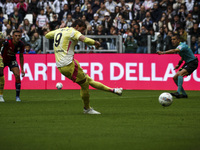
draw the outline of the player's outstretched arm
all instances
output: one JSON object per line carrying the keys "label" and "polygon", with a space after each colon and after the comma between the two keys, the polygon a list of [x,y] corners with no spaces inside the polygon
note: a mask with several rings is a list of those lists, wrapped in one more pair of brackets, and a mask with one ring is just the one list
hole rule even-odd
{"label": "player's outstretched arm", "polygon": [[79,38],[79,41],[81,41],[89,45],[95,45],[96,49],[97,48],[100,46],[100,42],[98,41],[96,41],[90,38],[86,37],[83,35],[82,34]]}
{"label": "player's outstretched arm", "polygon": [[160,55],[165,54],[172,54],[176,53],[180,51],[179,49],[170,49],[172,50],[164,51],[159,51],[156,53]]}

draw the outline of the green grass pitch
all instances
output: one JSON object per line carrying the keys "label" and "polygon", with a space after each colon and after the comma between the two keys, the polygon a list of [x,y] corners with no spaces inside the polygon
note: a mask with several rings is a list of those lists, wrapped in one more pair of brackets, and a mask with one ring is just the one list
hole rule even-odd
{"label": "green grass pitch", "polygon": [[129,90],[125,90],[122,96],[118,96],[114,94],[97,90],[90,90],[91,106],[96,110],[101,112],[101,115],[84,115],[82,112],[83,108],[81,99],[79,95],[80,90],[21,90],[21,96],[22,102],[15,102],[15,90],[5,90],[4,95],[5,103],[0,103],[0,150],[200,150],[200,91],[187,91],[189,99],[173,99],[173,104],[168,107],[162,107],[158,102],[158,97],[163,91],[151,91]]}

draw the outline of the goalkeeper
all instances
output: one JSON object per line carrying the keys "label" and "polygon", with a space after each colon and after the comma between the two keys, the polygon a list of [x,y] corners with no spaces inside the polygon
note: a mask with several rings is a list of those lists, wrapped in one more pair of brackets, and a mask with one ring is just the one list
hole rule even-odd
{"label": "goalkeeper", "polygon": [[99,42],[89,38],[88,38],[81,34],[83,34],[86,28],[86,24],[81,20],[75,20],[71,27],[62,28],[48,32],[45,36],[48,39],[54,39],[54,51],[56,60],[56,64],[59,71],[65,76],[74,82],[80,85],[81,89],[80,94],[84,104],[84,108],[83,112],[86,114],[99,114],[101,113],[97,111],[90,107],[89,100],[89,85],[97,89],[115,93],[118,95],[122,95],[122,88],[113,88],[115,89],[106,86],[99,82],[95,81],[86,74],[83,71],[78,61],[74,59],[74,48],[78,41],[81,41],[89,45],[95,45],[95,47],[100,47],[100,43]]}
{"label": "goalkeeper", "polygon": [[175,75],[173,78],[174,81],[178,87],[177,92],[173,93],[171,93],[171,95],[176,97],[177,98],[188,98],[188,96],[183,88],[182,83],[183,85],[183,77],[191,74],[197,69],[198,65],[198,61],[197,57],[195,57],[190,47],[186,44],[182,42],[180,42],[180,36],[177,34],[176,34],[172,36],[172,42],[173,46],[177,46],[175,47],[177,48],[169,50],[164,52],[160,51],[156,52],[160,55],[163,54],[170,54],[177,53],[181,56],[181,60],[179,61],[178,65],[175,66],[175,69],[178,69],[181,65],[184,60],[185,62],[185,63]]}

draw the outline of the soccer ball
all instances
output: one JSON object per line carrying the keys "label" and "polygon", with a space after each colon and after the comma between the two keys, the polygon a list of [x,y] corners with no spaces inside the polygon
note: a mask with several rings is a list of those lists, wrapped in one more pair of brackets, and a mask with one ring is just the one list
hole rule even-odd
{"label": "soccer ball", "polygon": [[165,92],[161,94],[158,99],[160,104],[163,106],[170,106],[172,104],[173,100],[173,98],[171,94],[166,92]]}
{"label": "soccer ball", "polygon": [[56,87],[58,90],[62,89],[63,85],[62,83],[58,82],[56,85]]}

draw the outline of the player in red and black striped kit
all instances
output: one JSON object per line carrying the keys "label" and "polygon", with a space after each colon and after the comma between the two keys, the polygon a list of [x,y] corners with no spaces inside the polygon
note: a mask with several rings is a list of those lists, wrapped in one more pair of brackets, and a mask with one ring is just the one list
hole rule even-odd
{"label": "player in red and black striped kit", "polygon": [[[18,64],[16,60],[16,55],[19,51],[20,58],[20,62],[22,77],[26,76],[25,75],[24,69],[23,67],[24,63],[24,59],[23,55],[24,51],[24,43],[20,40],[21,38],[21,32],[17,30],[16,29],[13,33],[12,38],[8,40],[4,40],[6,41],[2,44],[1,52],[2,58],[0,58],[0,96],[0,100],[4,101],[3,96],[4,80],[3,70],[7,65],[13,73],[15,77],[16,85],[16,101],[21,101],[19,95],[20,97],[21,81],[20,76],[20,72]],[[3,60],[3,64],[2,62]],[[2,96],[2,100],[1,98]]]}

